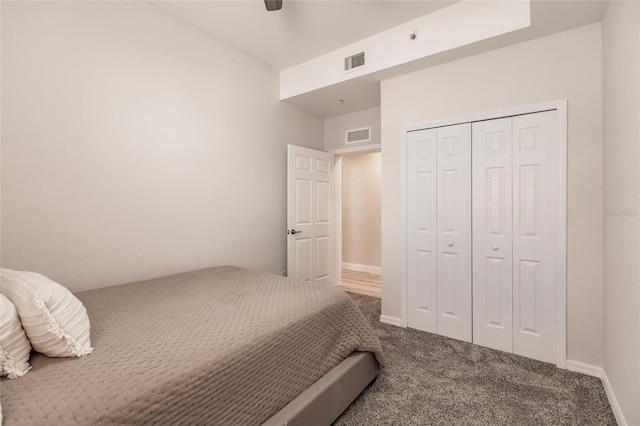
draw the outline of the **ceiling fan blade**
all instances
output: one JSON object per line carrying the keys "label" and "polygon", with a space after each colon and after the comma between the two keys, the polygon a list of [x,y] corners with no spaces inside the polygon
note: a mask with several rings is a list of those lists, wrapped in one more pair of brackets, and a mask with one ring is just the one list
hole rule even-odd
{"label": "ceiling fan blade", "polygon": [[284,0],[264,0],[264,1],[267,11],[276,11],[281,9],[282,7],[282,1]]}

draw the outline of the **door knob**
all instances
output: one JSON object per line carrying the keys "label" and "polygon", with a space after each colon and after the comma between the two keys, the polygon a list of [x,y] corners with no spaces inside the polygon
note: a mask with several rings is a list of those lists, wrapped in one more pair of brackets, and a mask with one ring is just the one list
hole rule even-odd
{"label": "door knob", "polygon": [[294,235],[298,233],[300,233],[303,231],[298,231],[294,229],[293,228],[290,232],[290,234]]}
{"label": "door knob", "polygon": [[500,248],[496,245],[493,245],[492,248],[492,250],[496,251]]}
{"label": "door knob", "polygon": [[451,247],[454,245],[453,242],[448,242],[448,246]]}

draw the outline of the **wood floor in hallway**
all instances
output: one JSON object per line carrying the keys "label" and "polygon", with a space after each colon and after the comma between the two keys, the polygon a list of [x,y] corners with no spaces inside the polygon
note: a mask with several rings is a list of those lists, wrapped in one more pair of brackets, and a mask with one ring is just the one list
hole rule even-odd
{"label": "wood floor in hallway", "polygon": [[342,290],[365,295],[374,297],[381,298],[381,276],[369,273],[350,270],[346,269],[342,269],[342,278],[341,285],[336,287]]}

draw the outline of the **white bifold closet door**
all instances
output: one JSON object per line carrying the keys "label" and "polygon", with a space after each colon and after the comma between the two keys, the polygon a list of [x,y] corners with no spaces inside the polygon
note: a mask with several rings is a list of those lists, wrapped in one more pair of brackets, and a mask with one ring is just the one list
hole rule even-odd
{"label": "white bifold closet door", "polygon": [[471,123],[437,128],[437,254],[438,334],[470,342],[472,338],[472,277],[471,244]]}
{"label": "white bifold closet door", "polygon": [[556,259],[557,207],[556,110],[507,118],[478,122],[473,124],[473,301],[473,341],[478,344],[549,362],[556,362]]}
{"label": "white bifold closet door", "polygon": [[408,253],[407,266],[409,321],[411,327],[470,342],[472,337],[471,244],[471,123],[410,132],[407,142],[407,205]]}
{"label": "white bifold closet door", "polygon": [[556,154],[557,138],[557,111],[538,113],[513,117],[513,183],[514,191],[513,214],[513,249],[514,353],[547,362],[555,362],[556,358],[556,306],[556,267],[558,251],[556,245],[558,228],[557,223],[558,212],[557,195],[558,170]]}
{"label": "white bifold closet door", "polygon": [[473,123],[472,137],[473,141],[473,277],[473,341],[477,344],[509,352],[513,352],[512,264],[512,117]]}
{"label": "white bifold closet door", "polygon": [[437,248],[436,195],[436,175],[437,137],[435,128],[407,133],[407,271],[408,293],[408,325],[413,328],[437,334]]}

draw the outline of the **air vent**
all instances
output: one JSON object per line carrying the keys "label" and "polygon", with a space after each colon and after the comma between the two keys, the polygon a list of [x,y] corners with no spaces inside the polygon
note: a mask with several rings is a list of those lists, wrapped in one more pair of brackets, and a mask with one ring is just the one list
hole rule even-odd
{"label": "air vent", "polygon": [[355,68],[360,67],[365,65],[365,52],[361,52],[359,53],[351,56],[344,59],[344,70],[347,71],[351,70]]}
{"label": "air vent", "polygon": [[356,129],[350,130],[346,132],[346,143],[349,144],[354,143],[367,142],[371,140],[371,126],[366,128]]}

